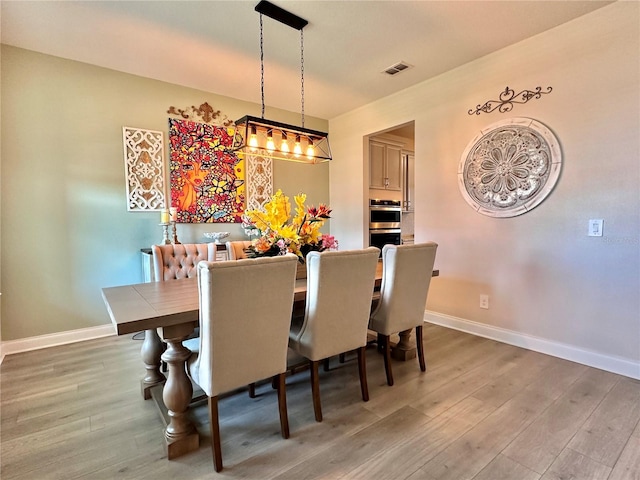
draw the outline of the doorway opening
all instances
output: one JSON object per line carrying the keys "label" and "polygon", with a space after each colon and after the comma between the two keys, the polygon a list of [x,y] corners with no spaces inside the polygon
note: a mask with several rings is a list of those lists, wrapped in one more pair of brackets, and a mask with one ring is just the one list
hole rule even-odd
{"label": "doorway opening", "polygon": [[[414,240],[415,192],[415,121],[407,123],[389,128],[379,132],[373,133],[365,137],[365,151],[369,157],[364,161],[368,165],[369,187],[366,205],[370,206],[372,200],[379,203],[381,201],[390,202],[401,207],[402,212],[400,226],[399,244],[412,244]],[[369,240],[372,235],[369,231]]]}

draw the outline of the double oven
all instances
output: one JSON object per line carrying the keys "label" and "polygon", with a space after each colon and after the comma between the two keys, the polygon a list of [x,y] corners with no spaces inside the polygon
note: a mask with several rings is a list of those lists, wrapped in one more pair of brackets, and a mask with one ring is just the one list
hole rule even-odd
{"label": "double oven", "polygon": [[369,245],[379,247],[381,250],[384,245],[388,244],[401,245],[401,201],[397,200],[390,200],[370,199],[369,204]]}

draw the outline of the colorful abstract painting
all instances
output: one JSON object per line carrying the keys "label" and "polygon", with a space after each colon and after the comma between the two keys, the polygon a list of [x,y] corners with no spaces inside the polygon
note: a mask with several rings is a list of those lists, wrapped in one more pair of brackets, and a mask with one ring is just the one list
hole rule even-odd
{"label": "colorful abstract painting", "polygon": [[185,120],[169,119],[171,206],[177,208],[177,222],[182,223],[240,223],[245,207],[245,176],[244,159],[231,150],[234,132],[228,132],[227,127],[198,123]]}

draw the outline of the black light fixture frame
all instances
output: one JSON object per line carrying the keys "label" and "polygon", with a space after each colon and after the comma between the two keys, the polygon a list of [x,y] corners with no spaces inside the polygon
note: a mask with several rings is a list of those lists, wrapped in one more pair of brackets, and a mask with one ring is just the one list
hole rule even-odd
{"label": "black light fixture frame", "polygon": [[[235,151],[249,148],[251,154],[260,156],[261,155],[280,160],[292,161],[299,163],[315,164],[332,160],[332,157],[328,140],[328,134],[324,132],[284,123],[250,115],[247,115],[236,121],[236,133],[234,137],[234,146],[231,148]],[[292,151],[283,151],[277,147],[265,154],[264,149],[258,148],[253,148],[248,146],[248,140],[252,134],[254,135],[263,133],[270,130],[274,130],[282,132],[286,135],[292,135],[292,139],[302,137],[307,143],[312,142],[315,148],[315,152],[313,156],[309,158],[304,152],[296,154]]]}
{"label": "black light fixture frame", "polygon": [[[247,115],[234,122],[237,128],[232,147],[234,151],[243,151],[248,148],[252,153],[258,149],[249,147],[248,142],[250,135],[254,136],[258,130],[265,130],[270,132],[274,129],[279,130],[283,133],[283,138],[293,134],[298,140],[301,136],[315,147],[316,152],[312,158],[303,154],[297,155],[289,151],[283,151],[278,148],[269,151],[266,156],[277,159],[306,163],[318,163],[332,160],[328,139],[328,133],[309,129],[304,127],[304,108],[302,122],[303,126],[296,126],[270,120],[264,119],[264,97],[263,100],[263,118]],[[255,7],[256,11],[290,27],[300,31],[307,25],[308,21],[265,0],[261,0]]]}

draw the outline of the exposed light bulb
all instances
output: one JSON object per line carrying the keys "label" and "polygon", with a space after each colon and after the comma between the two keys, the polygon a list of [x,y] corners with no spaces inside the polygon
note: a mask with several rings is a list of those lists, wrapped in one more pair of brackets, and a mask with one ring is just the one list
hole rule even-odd
{"label": "exposed light bulb", "polygon": [[249,146],[253,149],[257,149],[258,145],[258,141],[256,132],[256,128],[257,127],[253,126],[251,128],[251,132],[249,140]]}
{"label": "exposed light bulb", "polygon": [[309,138],[306,152],[307,158],[312,159],[315,155],[315,151],[312,139],[310,138]]}
{"label": "exposed light bulb", "polygon": [[267,133],[267,136],[266,149],[270,151],[274,151],[275,149],[275,144],[273,140],[272,129],[269,129]]}
{"label": "exposed light bulb", "polygon": [[286,132],[283,131],[281,135],[282,135],[281,147],[280,148],[281,152],[288,154],[290,150],[289,147],[287,140],[287,136]]}
{"label": "exposed light bulb", "polygon": [[300,135],[296,135],[296,139],[294,149],[294,153],[296,157],[299,157],[302,153],[302,149],[300,143]]}

